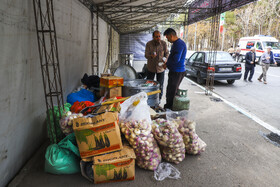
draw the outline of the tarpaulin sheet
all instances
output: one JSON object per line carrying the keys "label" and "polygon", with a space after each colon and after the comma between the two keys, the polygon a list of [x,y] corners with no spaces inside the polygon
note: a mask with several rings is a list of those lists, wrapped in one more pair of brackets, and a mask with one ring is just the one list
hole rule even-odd
{"label": "tarpaulin sheet", "polygon": [[[256,0],[238,0],[240,1],[234,0],[222,0],[220,6],[218,0],[196,0],[190,7],[192,8],[189,10],[188,17],[188,25],[192,24],[199,21],[206,19],[215,15],[215,14],[219,14],[236,8],[240,7]],[[217,9],[214,8],[219,8]]]}
{"label": "tarpaulin sheet", "polygon": [[125,53],[133,53],[134,55],[134,60],[137,61],[146,60],[145,57],[145,47],[147,42],[151,40],[152,40],[152,33],[138,33],[136,34],[128,34],[120,35],[120,53],[124,54]]}

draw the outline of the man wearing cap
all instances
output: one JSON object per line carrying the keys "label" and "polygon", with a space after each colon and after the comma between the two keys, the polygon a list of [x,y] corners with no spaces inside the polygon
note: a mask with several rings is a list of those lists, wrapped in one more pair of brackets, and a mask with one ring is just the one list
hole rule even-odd
{"label": "man wearing cap", "polygon": [[271,46],[268,46],[267,48],[267,52],[263,53],[263,56],[262,54],[260,61],[261,59],[261,64],[263,73],[262,73],[258,79],[261,83],[262,81],[262,77],[264,81],[264,84],[267,84],[266,79],[266,75],[269,68],[271,62],[272,63],[277,64],[274,58],[273,52],[271,50]]}
{"label": "man wearing cap", "polygon": [[147,68],[148,70],[147,75],[147,79],[152,80],[154,80],[155,74],[157,80],[160,84],[161,93],[160,94],[160,100],[161,100],[163,92],[163,87],[165,71],[163,64],[166,63],[169,53],[166,42],[162,40],[161,39],[161,33],[157,30],[153,32],[153,40],[149,41],[146,45],[145,52],[145,57],[147,60]]}
{"label": "man wearing cap", "polygon": [[253,82],[252,79],[252,78],[254,74],[255,63],[256,57],[255,49],[253,46],[250,50],[250,52],[247,52],[245,58],[246,62],[245,64],[245,68],[244,81],[248,82],[247,81],[247,77],[249,72],[250,72],[249,79],[248,77],[249,82]]}

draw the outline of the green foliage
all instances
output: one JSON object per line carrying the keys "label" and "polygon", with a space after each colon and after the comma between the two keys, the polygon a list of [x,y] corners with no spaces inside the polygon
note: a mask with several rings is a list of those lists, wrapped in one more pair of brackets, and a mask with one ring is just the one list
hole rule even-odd
{"label": "green foliage", "polygon": [[230,11],[228,11],[227,13],[226,11],[225,22],[225,27],[228,27],[232,25],[233,24],[235,24],[236,20],[236,16],[234,12]]}
{"label": "green foliage", "polygon": [[95,168],[96,173],[98,176],[105,175],[103,176],[107,177],[107,171],[114,169],[116,166],[115,166],[111,164],[105,164],[103,165],[96,165]]}
{"label": "green foliage", "polygon": [[90,135],[94,134],[94,131],[93,131],[89,129],[84,129],[86,130],[76,130],[75,133],[76,137],[80,144],[83,142],[88,143],[86,136],[90,136]]}

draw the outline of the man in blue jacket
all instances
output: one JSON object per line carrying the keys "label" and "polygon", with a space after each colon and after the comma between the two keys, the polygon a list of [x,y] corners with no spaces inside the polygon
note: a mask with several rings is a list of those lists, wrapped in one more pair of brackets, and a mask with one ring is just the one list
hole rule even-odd
{"label": "man in blue jacket", "polygon": [[164,34],[169,42],[173,44],[171,48],[170,54],[167,61],[166,65],[169,70],[168,78],[168,82],[166,96],[166,103],[164,106],[165,109],[172,109],[173,104],[173,100],[176,94],[180,84],[185,75],[185,59],[187,51],[186,43],[179,38],[178,38],[175,30],[171,28],[167,28],[169,29],[165,30]]}
{"label": "man in blue jacket", "polygon": [[273,52],[270,50],[272,49],[271,46],[268,46],[267,48],[267,52],[264,52],[260,59],[261,63],[260,63],[262,67],[262,72],[263,72],[258,79],[261,83],[263,81],[261,80],[263,77],[264,83],[265,84],[267,84],[266,79],[266,75],[268,70],[271,63],[277,64],[274,58]]}
{"label": "man in blue jacket", "polygon": [[245,58],[246,62],[245,63],[245,68],[244,81],[247,81],[247,77],[249,72],[250,72],[249,79],[248,77],[249,82],[253,82],[252,79],[252,78],[254,74],[255,63],[256,57],[255,49],[253,46],[250,50],[250,52],[247,52]]}

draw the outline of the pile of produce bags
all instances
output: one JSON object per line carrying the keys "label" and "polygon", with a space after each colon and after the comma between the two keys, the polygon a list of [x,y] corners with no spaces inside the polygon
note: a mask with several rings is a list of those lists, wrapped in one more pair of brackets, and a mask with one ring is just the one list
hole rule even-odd
{"label": "pile of produce bags", "polygon": [[174,122],[159,118],[153,121],[153,125],[152,126],[153,130],[152,131],[157,142],[159,143],[162,154],[162,158],[166,160],[167,161],[172,162],[176,164],[180,163],[185,157],[185,145],[183,141],[182,135],[179,132],[176,126],[177,124]]}
{"label": "pile of produce bags", "polygon": [[187,119],[188,111],[184,110],[182,111],[177,112],[173,111],[168,111],[167,114],[167,119],[176,123],[177,123],[177,127],[179,131],[183,138],[185,145],[186,149],[186,153],[195,155],[200,154],[200,153],[205,151],[206,145],[206,143],[199,138],[195,131],[196,123]]}
{"label": "pile of produce bags", "polygon": [[65,135],[69,135],[69,134],[73,133],[73,121],[75,118],[82,117],[83,115],[82,113],[76,114],[77,113],[73,113],[69,111],[63,114],[63,116],[60,121],[60,126],[62,131]]}
{"label": "pile of produce bags", "polygon": [[141,92],[131,97],[124,102],[121,106],[121,111],[119,116],[120,126],[122,132],[125,136],[126,140],[127,140],[134,150],[136,155],[136,162],[139,167],[150,170],[155,170],[158,166],[161,161],[161,157],[160,150],[157,144],[151,131],[152,130],[151,125],[151,120],[150,116],[149,107],[147,104],[147,100],[148,96],[145,92]]}

